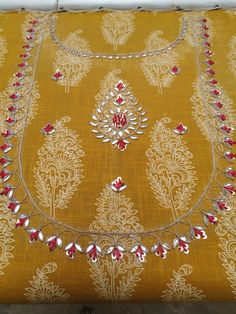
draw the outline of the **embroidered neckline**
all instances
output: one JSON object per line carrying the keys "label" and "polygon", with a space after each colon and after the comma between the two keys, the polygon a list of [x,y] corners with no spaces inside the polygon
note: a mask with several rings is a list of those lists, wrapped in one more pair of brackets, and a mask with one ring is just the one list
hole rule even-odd
{"label": "embroidered neckline", "polygon": [[49,20],[50,23],[49,28],[50,33],[52,42],[56,44],[58,48],[64,50],[64,51],[73,55],[85,58],[89,58],[113,60],[140,58],[145,58],[147,57],[159,55],[163,53],[166,53],[176,48],[184,38],[186,34],[187,30],[187,22],[185,18],[182,18],[182,24],[180,32],[176,39],[173,42],[162,48],[155,50],[140,52],[135,52],[119,54],[113,54],[97,52],[85,51],[77,50],[71,47],[66,46],[58,37],[56,34],[56,20],[52,15]]}

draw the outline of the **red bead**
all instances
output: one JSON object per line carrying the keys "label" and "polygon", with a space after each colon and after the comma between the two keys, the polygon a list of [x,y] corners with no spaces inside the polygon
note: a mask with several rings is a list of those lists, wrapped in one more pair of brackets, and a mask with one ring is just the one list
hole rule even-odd
{"label": "red bead", "polygon": [[76,250],[76,246],[73,244],[69,250],[68,248],[67,255],[71,258],[73,258],[74,254],[75,256]]}
{"label": "red bead", "polygon": [[209,84],[214,86],[217,85],[218,81],[214,79],[213,79],[209,81]]}
{"label": "red bead", "polygon": [[44,126],[42,130],[41,130],[45,135],[49,135],[55,132],[55,130],[54,126],[50,123],[48,123],[45,127]]}
{"label": "red bead", "polygon": [[8,130],[5,131],[1,133],[3,137],[8,138],[12,136],[12,132],[11,132]]}
{"label": "red bead", "polygon": [[225,114],[221,113],[220,112],[217,116],[217,117],[220,121],[224,121],[228,119],[228,118]]}
{"label": "red bead", "polygon": [[122,139],[119,139],[117,143],[116,144],[121,151],[122,151],[127,147],[127,143]]}
{"label": "red bead", "polygon": [[219,127],[221,132],[224,133],[228,134],[232,132],[234,130],[232,128],[225,126],[227,125],[223,125]]}
{"label": "red bead", "polygon": [[49,250],[52,251],[57,247],[57,240],[56,239],[52,239],[49,243],[48,241]]}
{"label": "red bead", "polygon": [[9,176],[9,171],[3,170],[0,172],[0,175],[1,179],[4,179]]}
{"label": "red bead", "polygon": [[205,38],[209,38],[210,37],[208,33],[204,32],[206,33],[203,33],[203,37]]}
{"label": "red bead", "polygon": [[14,83],[13,86],[18,87],[19,87],[23,84],[21,83],[17,81],[17,82]]}
{"label": "red bead", "polygon": [[233,186],[235,185],[228,183],[230,184],[225,184],[224,187],[224,189],[228,195],[235,195],[236,191],[235,187]]}
{"label": "red bead", "polygon": [[27,36],[26,39],[26,40],[31,41],[34,39],[33,36],[29,35],[31,36]]}
{"label": "red bead", "polygon": [[206,215],[207,218],[211,224],[217,224],[218,222],[217,223],[217,218],[213,215]]}
{"label": "red bead", "polygon": [[180,69],[176,66],[173,66],[171,70],[171,74],[174,74],[175,75],[180,73]]}
{"label": "red bead", "polygon": [[236,141],[235,141],[228,137],[227,137],[225,138],[224,138],[223,142],[227,147],[228,145],[228,147],[236,144]]}
{"label": "red bead", "polygon": [[121,91],[125,89],[125,86],[123,82],[121,81],[117,83],[115,87],[118,91]]}
{"label": "red bead", "polygon": [[213,45],[207,41],[204,41],[203,45],[206,47],[209,47]]}
{"label": "red bead", "polygon": [[216,63],[212,60],[210,59],[205,62],[210,66],[214,65]]}
{"label": "red bead", "polygon": [[211,91],[211,94],[216,97],[220,95],[221,93],[219,90],[215,89]]}
{"label": "red bead", "polygon": [[221,102],[217,101],[218,102],[214,102],[213,105],[215,109],[219,110],[223,108],[223,104]]}
{"label": "red bead", "polygon": [[6,153],[7,152],[12,148],[11,144],[7,143],[4,143],[4,144],[0,146],[0,150],[1,150]]}
{"label": "red bead", "polygon": [[6,187],[5,185],[3,189],[0,193],[0,195],[8,196],[10,192],[14,191],[13,190],[11,186],[10,185],[6,185]]}
{"label": "red bead", "polygon": [[32,33],[35,31],[33,28],[29,28],[31,29],[27,29],[27,32]]}
{"label": "red bead", "polygon": [[5,122],[9,124],[9,125],[13,125],[16,121],[14,118],[10,117],[6,119]]}
{"label": "red bead", "polygon": [[10,112],[14,112],[13,113],[17,111],[18,108],[17,107],[12,105],[13,106],[8,107],[8,111]]}
{"label": "red bead", "polygon": [[7,158],[3,157],[1,157],[0,160],[0,165],[3,166],[7,163],[8,163],[9,160]]}
{"label": "red bead", "polygon": [[231,169],[226,169],[226,175],[228,175],[228,176],[233,178],[236,177],[236,171],[235,170],[230,168]]}
{"label": "red bead", "polygon": [[120,105],[124,102],[124,98],[122,96],[118,96],[115,101],[118,105]]}
{"label": "red bead", "polygon": [[233,161],[236,157],[236,154],[235,154],[231,152],[225,152],[224,154],[226,159],[229,161]]}
{"label": "red bead", "polygon": [[15,76],[19,78],[22,78],[26,75],[24,73],[18,72],[14,74],[16,75]]}
{"label": "red bead", "polygon": [[27,65],[27,63],[23,62],[17,65],[21,68],[25,68]]}
{"label": "red bead", "polygon": [[28,219],[28,216],[22,215],[22,216],[18,218],[16,224],[16,228],[19,227],[25,226],[24,225]]}
{"label": "red bead", "polygon": [[32,49],[32,46],[28,44],[25,45],[21,48],[24,48],[26,51],[27,49],[27,51]]}
{"label": "red bead", "polygon": [[213,52],[209,50],[207,50],[203,53],[205,53],[205,55],[209,57],[213,55]]}
{"label": "red bead", "polygon": [[31,23],[29,24],[36,25],[40,22],[39,21],[35,19],[29,22]]}
{"label": "red bead", "polygon": [[37,231],[30,232],[29,235],[30,241],[32,242],[37,240],[39,235],[39,231],[35,230]]}
{"label": "red bead", "polygon": [[206,72],[209,76],[214,76],[216,72],[212,69],[207,69]]}
{"label": "red bead", "polygon": [[185,134],[187,131],[187,125],[186,127],[183,123],[179,123],[179,125],[174,129],[174,133],[181,135]]}

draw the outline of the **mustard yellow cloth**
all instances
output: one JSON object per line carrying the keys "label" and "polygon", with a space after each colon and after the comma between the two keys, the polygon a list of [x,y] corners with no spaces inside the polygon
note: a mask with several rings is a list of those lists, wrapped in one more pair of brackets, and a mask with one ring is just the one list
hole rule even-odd
{"label": "mustard yellow cloth", "polygon": [[[0,142],[14,145],[10,151],[2,154],[14,160],[2,170],[2,181],[9,170],[11,177],[1,185],[11,184],[15,188],[13,196],[2,195],[0,213],[0,291],[2,303],[48,302],[151,301],[212,301],[233,300],[236,296],[236,269],[235,198],[233,194],[232,176],[233,170],[227,170],[228,179],[224,172],[227,167],[233,168],[231,145],[225,146],[222,141],[227,137],[233,140],[231,128],[235,125],[236,77],[236,15],[234,11],[189,12],[120,12],[43,13],[19,12],[0,14],[0,63],[1,71],[0,86],[1,130],[5,135]],[[183,25],[188,25],[179,42],[164,53],[143,58],[109,59],[79,57],[58,47],[52,40],[49,28],[51,16],[55,19],[56,34],[65,46],[79,51],[117,54],[158,50],[175,42]],[[125,249],[124,255],[119,262],[111,259],[111,254],[105,254],[108,248],[117,244]],[[157,243],[168,243],[171,250],[164,251],[165,260],[150,250]],[[95,263],[86,252],[87,246],[95,244],[101,248]],[[65,246],[74,242],[80,245],[73,260],[66,255]],[[131,249],[141,244],[149,250],[143,262]],[[28,243],[33,229],[43,232],[44,239]],[[218,214],[213,207],[219,199],[232,209],[227,213],[218,208]],[[119,176],[127,187],[120,192],[115,181]],[[194,239],[193,227],[198,225],[201,239]],[[59,242],[47,242],[52,235],[62,240],[62,249]],[[129,143],[114,141],[129,134],[135,133],[127,138]],[[176,128],[182,124],[188,130],[179,135]],[[27,52],[26,42],[32,42],[27,36],[32,36],[33,48]],[[131,127],[129,133],[122,133],[122,127],[127,128],[127,118]],[[15,133],[11,139],[5,132],[7,128]],[[17,72],[24,73],[24,78],[14,76]],[[12,126],[9,117],[19,120]],[[113,136],[107,124],[117,131]],[[216,110],[220,103],[224,106],[221,110]],[[120,115],[113,111],[121,107]],[[209,49],[204,42],[211,42]],[[121,145],[127,146],[122,152]],[[51,130],[53,134],[44,134]],[[36,19],[40,24],[33,24]]]}

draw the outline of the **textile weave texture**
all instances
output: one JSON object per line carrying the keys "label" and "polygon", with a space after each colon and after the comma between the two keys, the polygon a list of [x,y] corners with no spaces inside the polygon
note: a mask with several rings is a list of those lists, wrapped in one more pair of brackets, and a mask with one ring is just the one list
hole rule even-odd
{"label": "textile weave texture", "polygon": [[[234,180],[235,138],[233,132],[235,126],[236,76],[236,11],[223,11],[201,12],[114,11],[94,12],[12,12],[0,13],[0,127],[1,135],[0,258],[0,291],[2,303],[120,302],[179,301],[223,301],[236,299],[236,235],[235,231],[236,209]],[[114,58],[78,56],[80,50],[87,54],[97,52],[109,54]],[[52,25],[59,39],[68,50],[52,41]],[[151,55],[128,55],[135,52]],[[118,58],[119,53],[126,57]]]}

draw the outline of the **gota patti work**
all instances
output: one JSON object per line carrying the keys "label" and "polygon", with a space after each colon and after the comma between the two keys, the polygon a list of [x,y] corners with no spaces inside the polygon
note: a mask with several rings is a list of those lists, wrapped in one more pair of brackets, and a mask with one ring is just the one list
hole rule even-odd
{"label": "gota patti work", "polygon": [[233,11],[189,12],[117,12],[46,13],[0,13],[0,65],[1,69],[0,92],[1,163],[0,236],[0,290],[3,303],[40,302],[133,301],[171,301],[232,300],[236,298],[235,231],[235,138],[233,133],[235,125],[235,55],[234,50],[236,16]]}

